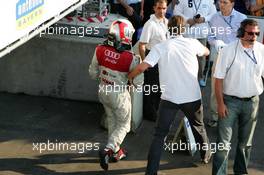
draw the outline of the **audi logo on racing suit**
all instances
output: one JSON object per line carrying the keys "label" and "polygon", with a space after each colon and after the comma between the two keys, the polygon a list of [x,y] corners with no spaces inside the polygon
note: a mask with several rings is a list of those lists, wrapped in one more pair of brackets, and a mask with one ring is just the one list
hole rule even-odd
{"label": "audi logo on racing suit", "polygon": [[118,60],[120,58],[120,54],[112,51],[110,50],[105,50],[104,52],[105,56]]}

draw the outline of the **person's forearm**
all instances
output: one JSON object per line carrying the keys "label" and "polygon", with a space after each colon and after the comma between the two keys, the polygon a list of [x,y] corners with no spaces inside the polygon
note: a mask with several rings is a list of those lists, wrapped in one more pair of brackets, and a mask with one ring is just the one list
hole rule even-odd
{"label": "person's forearm", "polygon": [[137,66],[133,71],[128,74],[128,78],[129,80],[133,80],[134,78],[135,77],[141,73],[142,73],[140,70],[140,68],[139,70]]}
{"label": "person's forearm", "polygon": [[255,12],[262,9],[263,7],[264,9],[264,4],[260,5],[254,5],[250,7],[250,11],[253,12]]}
{"label": "person's forearm", "polygon": [[127,4],[122,0],[117,0],[117,2],[119,2],[125,9],[129,8],[129,5]]}
{"label": "person's forearm", "polygon": [[148,68],[151,66],[147,63],[146,62],[142,62],[142,63],[136,66],[135,69],[132,70],[128,75],[128,79],[131,80],[138,75],[142,73]]}
{"label": "person's forearm", "polygon": [[141,9],[143,12],[144,8],[144,0],[141,0]]}
{"label": "person's forearm", "polygon": [[139,53],[141,57],[142,60],[146,59],[145,58],[146,44],[140,42],[139,45]]}
{"label": "person's forearm", "polygon": [[218,105],[224,105],[223,94],[223,79],[220,79],[216,78],[215,81],[215,93],[217,104]]}

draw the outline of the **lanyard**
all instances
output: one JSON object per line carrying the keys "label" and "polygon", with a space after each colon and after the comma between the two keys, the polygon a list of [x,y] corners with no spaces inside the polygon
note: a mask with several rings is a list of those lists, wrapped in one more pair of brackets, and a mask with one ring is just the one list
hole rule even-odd
{"label": "lanyard", "polygon": [[195,2],[193,2],[195,7],[196,13],[196,15],[200,7],[202,0],[200,0],[198,5],[197,7],[196,0],[193,1]]}
{"label": "lanyard", "polygon": [[247,56],[256,64],[257,64],[257,61],[254,54],[254,51],[252,51],[253,58],[246,50],[244,50],[244,54],[245,52]]}
{"label": "lanyard", "polygon": [[231,27],[232,30],[233,28],[231,24],[232,20],[232,16],[231,15],[229,21],[227,21],[223,16],[221,16],[226,24],[230,27]]}

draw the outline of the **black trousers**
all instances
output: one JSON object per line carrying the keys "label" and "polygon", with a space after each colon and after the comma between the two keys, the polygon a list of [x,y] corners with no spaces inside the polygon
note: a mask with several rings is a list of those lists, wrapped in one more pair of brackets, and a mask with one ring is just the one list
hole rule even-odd
{"label": "black trousers", "polygon": [[[157,113],[159,106],[161,94],[161,92],[159,80],[159,74],[158,65],[157,63],[154,67],[147,69],[144,73],[144,87],[145,89],[143,95],[143,115],[144,119],[150,120],[152,121],[156,121],[157,117]],[[154,86],[158,87],[158,92],[149,90],[155,87]],[[147,56],[150,51],[151,50],[146,50],[145,52],[145,56]]]}
{"label": "black trousers", "polygon": [[[180,104],[176,104],[165,100],[161,100],[158,113],[159,115],[156,126],[155,130],[154,137],[151,144],[148,156],[148,162],[147,167],[146,174],[156,174],[159,169],[159,164],[161,156],[164,146],[164,139],[167,135],[169,131],[171,125],[178,111],[178,110],[182,110],[188,119],[194,135],[196,142],[203,146],[204,145],[208,146],[209,142],[205,128],[203,120],[203,108],[200,100],[188,103]],[[200,155],[203,160],[206,156],[207,158],[209,153],[210,155],[210,150],[206,150],[200,149]]]}
{"label": "black trousers", "polygon": [[[144,72],[144,88],[145,90],[143,94],[143,117],[148,120],[155,121],[156,121],[157,117],[157,113],[159,106],[161,94],[160,86],[159,81],[159,77],[158,64],[151,68],[150,68]],[[152,91],[152,89],[155,89],[158,88],[158,91]]]}

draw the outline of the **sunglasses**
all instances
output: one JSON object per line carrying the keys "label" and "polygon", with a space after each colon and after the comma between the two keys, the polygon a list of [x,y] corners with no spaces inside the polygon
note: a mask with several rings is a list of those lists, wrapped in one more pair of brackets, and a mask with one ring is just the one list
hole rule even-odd
{"label": "sunglasses", "polygon": [[247,33],[249,33],[247,34],[253,36],[254,35],[259,36],[260,34],[260,32],[250,32],[244,31]]}

